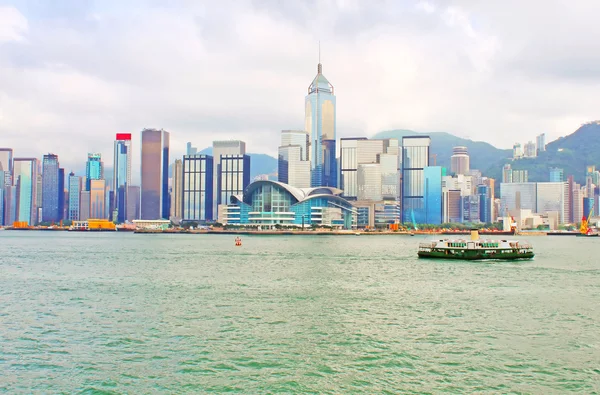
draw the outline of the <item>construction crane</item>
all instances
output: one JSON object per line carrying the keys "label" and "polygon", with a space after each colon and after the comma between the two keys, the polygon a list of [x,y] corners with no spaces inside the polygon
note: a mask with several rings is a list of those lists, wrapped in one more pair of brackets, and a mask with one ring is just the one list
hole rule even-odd
{"label": "construction crane", "polygon": [[437,164],[437,154],[431,154],[430,157],[433,158],[433,166],[436,166]]}

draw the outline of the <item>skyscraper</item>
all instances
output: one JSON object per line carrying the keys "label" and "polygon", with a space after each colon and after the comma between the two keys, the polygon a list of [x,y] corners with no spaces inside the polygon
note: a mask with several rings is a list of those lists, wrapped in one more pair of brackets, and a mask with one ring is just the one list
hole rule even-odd
{"label": "skyscraper", "polygon": [[16,206],[15,221],[25,222],[29,225],[34,225],[37,221],[37,198],[38,160],[35,158],[14,158],[13,163],[13,180],[16,186]]}
{"label": "skyscraper", "polygon": [[250,157],[247,155],[238,155],[233,154],[229,155],[220,155],[218,165],[217,199],[217,205],[226,205],[230,203],[231,196],[238,195],[242,195],[250,183]]}
{"label": "skyscraper", "polygon": [[453,154],[451,157],[451,172],[456,174],[460,174],[467,175],[470,169],[470,160],[467,147],[462,146],[458,146],[453,148]]}
{"label": "skyscraper", "polygon": [[340,176],[339,185],[343,192],[343,196],[347,199],[355,200],[360,199],[358,190],[363,188],[358,179],[358,170],[360,165],[369,164],[380,164],[381,184],[381,190],[376,193],[384,199],[398,199],[398,183],[399,179],[398,164],[398,154],[399,148],[397,139],[368,139],[360,137],[358,138],[344,138],[340,139]]}
{"label": "skyscraper", "polygon": [[182,193],[182,220],[190,222],[201,222],[213,220],[213,177],[214,173],[213,164],[213,156],[195,154],[193,155],[187,155],[183,157],[182,172],[183,172]]}
{"label": "skyscraper", "polygon": [[406,223],[415,221],[417,223],[424,223],[426,218],[424,196],[424,168],[429,166],[429,153],[431,140],[429,136],[420,135],[418,136],[403,136],[402,142],[402,222]]}
{"label": "skyscraper", "polygon": [[79,209],[80,207],[79,216],[79,220],[82,221],[87,221],[90,217],[91,219],[90,212],[90,195],[91,195],[90,191],[86,191],[82,190],[80,194]]}
{"label": "skyscraper", "polygon": [[140,193],[140,186],[129,186],[128,189],[128,194],[127,209],[126,208],[127,217],[126,219],[129,223],[135,219],[140,219],[141,214]]}
{"label": "skyscraper", "polygon": [[79,220],[80,204],[80,197],[82,182],[81,177],[77,176],[72,172],[71,172],[68,179],[69,191],[68,190],[69,198],[69,202],[67,214],[67,219],[71,221]]}
{"label": "skyscraper", "polygon": [[305,99],[305,129],[310,136],[310,142],[309,159],[311,163],[311,186],[328,186],[337,187],[336,143],[336,98],[334,94],[334,88],[322,73],[322,64],[318,64],[317,74],[308,88],[308,94]]}
{"label": "skyscraper", "polygon": [[58,221],[64,220],[65,216],[65,175],[64,168],[59,168],[58,175],[58,206],[59,216]]}
{"label": "skyscraper", "polygon": [[278,181],[300,188],[305,188],[310,187],[310,162],[308,161],[309,151],[309,141],[310,137],[306,131],[292,130],[283,130],[281,133],[281,144],[278,150]]}
{"label": "skyscraper", "polygon": [[177,159],[174,163],[173,168],[173,180],[171,192],[170,211],[170,218],[181,219],[182,217],[182,204],[183,196],[182,192],[183,182],[183,165],[181,159]]}
{"label": "skyscraper", "polygon": [[48,154],[43,156],[42,165],[42,222],[58,222],[61,218],[59,211],[59,167],[58,156],[54,154]]}
{"label": "skyscraper", "polygon": [[441,224],[443,215],[442,188],[442,179],[444,172],[443,168],[439,166],[428,166],[423,169],[423,174],[424,184],[423,188],[424,196],[424,209],[425,217],[422,223],[431,224]]}
{"label": "skyscraper", "polygon": [[105,219],[106,191],[106,181],[102,179],[103,180],[91,180],[90,183],[90,206],[89,204],[90,210],[89,217],[93,219]]}
{"label": "skyscraper", "polygon": [[90,192],[90,184],[91,180],[97,180],[104,179],[104,173],[103,164],[100,153],[88,153],[88,159],[86,163],[86,190]]}
{"label": "skyscraper", "polygon": [[195,155],[197,152],[197,148],[192,146],[192,144],[191,142],[187,142],[186,149],[186,155]]}
{"label": "skyscraper", "polygon": [[538,153],[546,151],[546,137],[544,132],[536,137],[536,148]]}
{"label": "skyscraper", "polygon": [[524,157],[529,158],[533,158],[537,156],[536,144],[531,141],[530,141],[524,145]]}
{"label": "skyscraper", "polygon": [[12,179],[13,169],[13,150],[10,148],[0,148],[0,171],[4,170],[4,178],[0,180],[0,186],[8,186],[13,185]]}
{"label": "skyscraper", "polygon": [[[213,220],[217,220],[218,204],[229,204],[228,198],[222,203],[223,196],[218,186],[222,185],[226,190],[234,190],[233,185],[234,179],[229,180],[230,184],[224,183],[221,179],[222,166],[221,165],[221,157],[225,156],[234,157],[242,157],[246,156],[246,146],[245,142],[237,140],[230,140],[228,141],[213,141],[213,204],[212,208],[213,212],[212,217]],[[240,174],[241,179],[235,179],[235,190],[238,190],[238,187],[245,188],[243,180],[246,176],[249,184],[250,177],[249,156],[247,169],[243,165],[237,170],[248,174]]]}
{"label": "skyscraper", "polygon": [[169,205],[168,183],[169,163],[169,144],[170,137],[169,133],[163,130],[151,129],[144,129],[141,134],[142,145],[141,150],[141,219],[168,219],[170,214]]}
{"label": "skyscraper", "polygon": [[[118,223],[124,223],[127,217],[126,211],[127,207],[128,188],[131,184],[131,133],[117,133],[114,145],[113,185],[112,192],[113,198],[112,205],[113,209],[116,213],[116,218]],[[112,212],[110,216],[115,216]]]}

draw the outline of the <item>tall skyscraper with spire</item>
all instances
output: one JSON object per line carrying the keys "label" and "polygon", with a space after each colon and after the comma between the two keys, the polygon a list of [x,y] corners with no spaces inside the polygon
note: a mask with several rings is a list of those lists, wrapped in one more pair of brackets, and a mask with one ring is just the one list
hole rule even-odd
{"label": "tall skyscraper with spire", "polygon": [[336,139],[336,99],[333,86],[322,73],[322,66],[319,55],[317,74],[308,88],[308,94],[305,99],[305,129],[310,137],[309,159],[311,163],[311,187],[328,186],[337,187]]}

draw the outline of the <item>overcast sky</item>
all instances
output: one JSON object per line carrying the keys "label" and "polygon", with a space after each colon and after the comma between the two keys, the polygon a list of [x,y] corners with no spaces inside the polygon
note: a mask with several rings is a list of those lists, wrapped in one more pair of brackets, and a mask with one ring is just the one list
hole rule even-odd
{"label": "overcast sky", "polygon": [[337,99],[337,136],[370,136],[382,130],[399,128],[420,131],[443,131],[508,148],[516,141],[525,142],[545,131],[549,140],[573,132],[581,123],[600,118],[600,23],[600,0],[411,1],[293,0],[218,1],[54,0],[0,1],[0,146],[14,147],[16,156],[40,156],[46,152],[56,152],[65,168],[82,169],[88,151],[100,151],[110,163],[115,132],[134,132],[135,163],[139,162],[139,131],[145,127],[163,128],[171,132],[172,154],[181,155],[188,140],[203,149],[215,139],[245,139],[249,151],[275,154],[281,129],[304,128],[304,96],[317,68],[319,39],[324,73],[334,86]]}

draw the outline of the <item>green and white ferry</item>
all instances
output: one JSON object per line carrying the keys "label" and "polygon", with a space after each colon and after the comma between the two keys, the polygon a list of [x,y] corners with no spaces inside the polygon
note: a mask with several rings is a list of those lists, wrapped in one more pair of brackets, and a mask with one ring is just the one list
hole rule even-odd
{"label": "green and white ferry", "polygon": [[533,247],[527,242],[514,240],[481,240],[477,230],[472,230],[470,240],[458,239],[448,239],[436,240],[419,244],[418,257],[423,258],[453,259],[466,260],[509,260],[532,259],[534,256]]}

